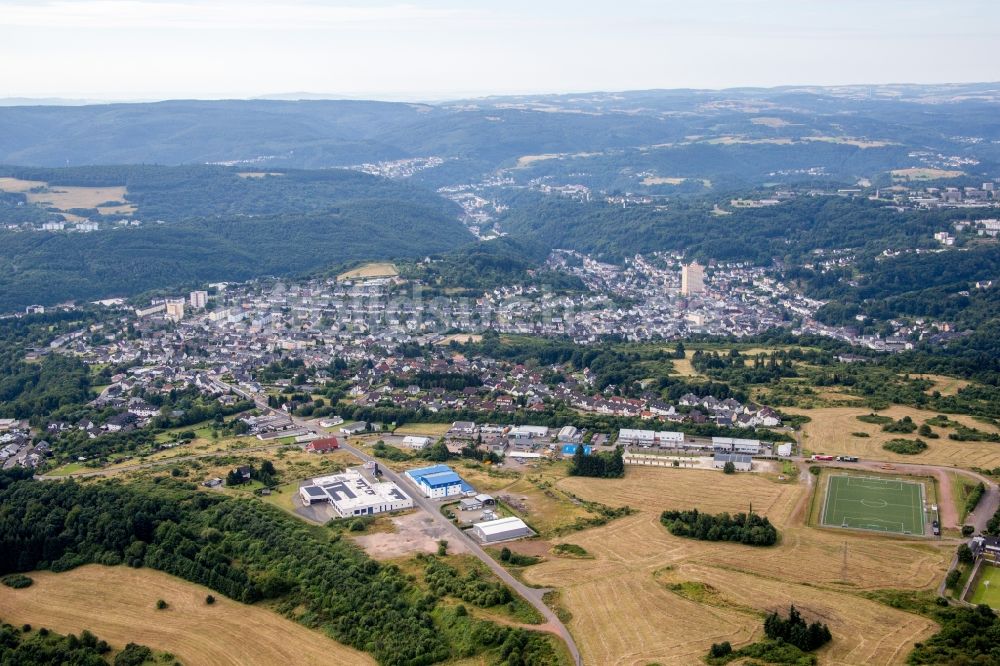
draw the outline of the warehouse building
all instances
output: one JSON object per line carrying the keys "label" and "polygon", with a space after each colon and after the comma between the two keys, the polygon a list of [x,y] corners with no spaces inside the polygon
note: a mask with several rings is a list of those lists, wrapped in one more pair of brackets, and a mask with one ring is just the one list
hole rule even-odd
{"label": "warehouse building", "polygon": [[713,448],[716,453],[736,453],[750,455],[759,455],[761,448],[760,440],[725,437],[712,437]]}
{"label": "warehouse building", "polygon": [[549,429],[544,426],[521,425],[513,427],[509,432],[508,436],[513,439],[544,439],[548,437]]}
{"label": "warehouse building", "polygon": [[440,464],[428,467],[409,470],[405,473],[417,486],[427,498],[442,498],[460,495],[473,490],[464,480],[447,465]]}
{"label": "warehouse building", "polygon": [[751,471],[752,467],[752,460],[751,456],[743,454],[715,453],[713,460],[713,467],[717,469],[723,469],[727,462],[732,462],[737,471]]}
{"label": "warehouse building", "polygon": [[402,443],[404,447],[417,450],[421,450],[431,444],[431,437],[410,435],[404,437]]}
{"label": "warehouse building", "polygon": [[474,537],[483,543],[495,543],[519,538],[532,535],[532,530],[518,517],[507,517],[479,523],[473,526],[470,530]]}
{"label": "warehouse building", "polygon": [[577,428],[570,425],[568,425],[561,428],[558,433],[558,440],[561,442],[573,442],[578,438],[579,432]]}
{"label": "warehouse building", "polygon": [[330,502],[341,517],[371,515],[413,507],[413,501],[395,483],[372,481],[356,470],[350,469],[343,473],[315,478],[308,484],[301,487],[299,492],[302,502],[307,505],[323,502]]}

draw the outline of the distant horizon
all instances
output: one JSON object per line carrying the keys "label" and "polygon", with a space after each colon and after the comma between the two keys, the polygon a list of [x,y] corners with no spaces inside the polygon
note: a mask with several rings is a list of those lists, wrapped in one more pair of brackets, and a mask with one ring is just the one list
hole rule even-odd
{"label": "distant horizon", "polygon": [[176,101],[358,101],[437,104],[450,102],[484,100],[509,97],[539,97],[559,95],[625,94],[645,92],[669,92],[673,91],[720,92],[743,90],[827,89],[920,87],[931,88],[938,87],[990,85],[1000,86],[1000,80],[986,80],[919,82],[865,82],[825,84],[791,83],[772,85],[739,85],[719,87],[694,87],[690,86],[589,89],[524,91],[458,91],[398,92],[381,91],[363,92],[317,92],[313,91],[269,92],[250,95],[228,95],[224,94],[199,96],[182,95],[170,96],[133,97],[113,95],[106,96],[82,94],[7,95],[0,97],[0,106],[80,106],[110,104],[143,104]]}
{"label": "distant horizon", "polygon": [[804,80],[821,87],[868,79],[874,85],[897,81],[1000,81],[1000,61],[994,56],[1000,22],[1000,2],[979,0],[943,3],[938,0],[843,0],[833,3],[816,0],[703,0],[695,4],[676,0],[507,0],[502,3],[452,0],[161,0],[0,0],[0,61],[18,64],[0,69],[0,90],[6,97],[132,100],[255,98],[269,91],[334,91],[333,95],[377,99],[418,100],[602,90],[768,88]]}

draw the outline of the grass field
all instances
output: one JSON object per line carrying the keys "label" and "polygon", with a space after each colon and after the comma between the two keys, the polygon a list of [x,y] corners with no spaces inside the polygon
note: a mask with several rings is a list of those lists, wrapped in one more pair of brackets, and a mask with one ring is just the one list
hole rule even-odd
{"label": "grass field", "polygon": [[[150,569],[88,565],[63,573],[31,572],[35,584],[19,591],[0,585],[0,618],[16,624],[27,623],[66,634],[89,630],[117,647],[133,642],[172,653],[187,666],[302,664],[334,664],[346,666],[375,664],[370,657],[258,605],[250,606],[232,601],[215,592],[216,604],[206,605],[205,598],[211,590]],[[159,598],[168,602],[168,609],[158,611],[154,605]]]}
{"label": "grass field", "polygon": [[990,566],[984,563],[978,583],[969,600],[971,602],[975,604],[985,604],[990,606],[995,609],[1000,609],[1000,567]]}
{"label": "grass field", "polygon": [[823,525],[904,534],[925,534],[923,486],[919,483],[868,476],[832,475],[828,477],[827,493],[822,520]]}
{"label": "grass field", "polygon": [[413,435],[435,437],[440,437],[446,434],[451,427],[449,423],[407,423],[398,427],[393,434],[398,435]]}
{"label": "grass field", "polygon": [[[915,641],[924,640],[937,629],[932,621],[861,598],[856,592],[877,589],[933,589],[948,568],[953,549],[928,542],[894,541],[872,533],[819,530],[805,526],[803,509],[810,493],[810,474],[795,484],[775,483],[756,475],[735,475],[723,478],[709,470],[629,468],[624,479],[586,479],[572,476],[558,481],[558,488],[611,506],[629,505],[639,510],[636,514],[564,537],[594,556],[584,562],[554,557],[523,572],[528,583],[559,588],[562,604],[573,616],[568,625],[580,645],[585,663],[643,666],[650,663],[699,664],[711,643],[729,640],[736,646],[761,638],[761,614],[793,603],[810,617],[828,623],[836,639],[819,653],[820,664],[902,664]],[[781,531],[781,542],[773,548],[757,549],[741,545],[695,541],[671,536],[658,521],[664,508],[738,512],[746,510],[751,501],[755,512],[764,513]]]}
{"label": "grass field", "polygon": [[377,262],[365,264],[349,271],[344,272],[337,276],[337,280],[344,280],[360,278],[396,277],[399,274],[394,264],[387,262]]}

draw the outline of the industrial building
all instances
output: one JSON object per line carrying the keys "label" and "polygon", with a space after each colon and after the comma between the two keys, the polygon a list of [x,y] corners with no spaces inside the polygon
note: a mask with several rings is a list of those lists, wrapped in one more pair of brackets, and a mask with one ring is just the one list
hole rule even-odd
{"label": "industrial building", "polygon": [[579,432],[577,428],[570,425],[568,425],[561,428],[558,433],[558,440],[561,442],[571,442],[576,440],[579,436]]}
{"label": "industrial building", "polygon": [[372,481],[358,471],[350,469],[343,473],[315,478],[308,484],[301,487],[299,491],[303,503],[308,505],[321,502],[329,502],[341,517],[370,515],[413,507],[413,500],[408,496],[394,483]]}
{"label": "industrial building", "polygon": [[680,432],[670,431],[660,431],[633,429],[624,428],[619,430],[618,443],[625,445],[635,445],[645,447],[657,446],[671,448],[680,447],[684,442],[684,434]]}
{"label": "industrial building", "polygon": [[521,425],[511,428],[508,434],[509,438],[516,439],[544,439],[548,437],[549,429],[544,426]]}
{"label": "industrial building", "polygon": [[460,510],[467,511],[472,511],[487,508],[492,508],[496,506],[496,501],[492,496],[485,494],[477,494],[476,496],[462,499],[459,504]]}
{"label": "industrial building", "polygon": [[460,495],[472,491],[472,487],[464,481],[447,465],[440,464],[428,467],[409,470],[405,473],[417,486],[427,498],[442,498]]}
{"label": "industrial building", "polygon": [[510,540],[532,535],[532,530],[518,517],[506,517],[475,524],[470,530],[474,537],[484,543],[493,543]]}
{"label": "industrial building", "polygon": [[732,462],[737,471],[751,471],[752,467],[752,460],[751,456],[742,454],[720,453],[715,453],[713,460],[713,467],[717,469],[722,469],[727,462]]}
{"label": "industrial building", "polygon": [[431,437],[408,435],[403,438],[402,443],[404,447],[416,450],[421,450],[431,444]]}
{"label": "industrial building", "polygon": [[714,436],[712,439],[713,448],[716,453],[736,453],[750,455],[759,455],[761,450],[761,444],[759,440]]}

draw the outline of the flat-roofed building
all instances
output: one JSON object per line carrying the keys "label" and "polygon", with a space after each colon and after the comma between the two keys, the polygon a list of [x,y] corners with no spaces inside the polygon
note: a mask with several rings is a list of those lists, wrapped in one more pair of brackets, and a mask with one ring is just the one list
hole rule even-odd
{"label": "flat-roofed building", "polygon": [[515,439],[544,439],[548,437],[549,428],[544,426],[520,425],[512,428],[508,434],[509,437]]}
{"label": "flat-roofed building", "polygon": [[644,430],[623,428],[619,430],[618,443],[625,445],[637,445],[647,447],[653,446],[655,439],[655,432],[651,430]]}
{"label": "flat-roofed building", "polygon": [[726,463],[731,462],[737,471],[751,471],[752,467],[752,460],[751,456],[742,454],[715,453],[713,460],[713,467],[717,469],[723,469]]}
{"label": "flat-roofed building", "polygon": [[411,470],[404,472],[417,486],[427,498],[440,498],[461,495],[473,489],[465,482],[447,465],[440,464]]}
{"label": "flat-roofed building", "polygon": [[413,500],[408,496],[394,483],[387,481],[380,482],[371,480],[357,470],[349,469],[342,473],[312,479],[310,483],[301,487],[299,491],[303,503],[310,504],[321,502],[329,502],[341,517],[371,515],[413,507]]}
{"label": "flat-roofed building", "polygon": [[685,296],[689,296],[699,294],[705,292],[704,281],[704,268],[696,262],[682,266],[682,280],[681,293]]}

